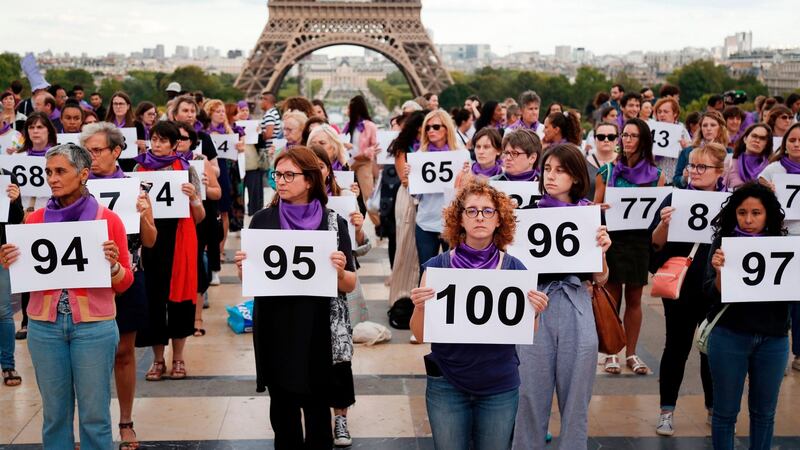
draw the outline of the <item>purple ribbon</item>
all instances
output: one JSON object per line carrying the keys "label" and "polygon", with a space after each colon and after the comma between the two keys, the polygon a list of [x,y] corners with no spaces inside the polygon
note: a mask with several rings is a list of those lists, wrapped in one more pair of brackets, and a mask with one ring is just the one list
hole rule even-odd
{"label": "purple ribbon", "polygon": [[[359,132],[363,132],[365,128],[364,122],[363,118],[356,123],[356,130]],[[343,134],[352,134],[350,128],[350,122],[348,122],[345,127],[344,130]]]}
{"label": "purple ribbon", "polygon": [[780,160],[781,165],[786,169],[787,173],[792,174],[800,174],[800,163],[792,161],[788,156],[783,156]]}
{"label": "purple ribbon", "polygon": [[616,179],[620,177],[635,185],[642,185],[651,183],[658,180],[658,169],[643,158],[634,166],[630,167],[624,164],[619,160],[613,167],[609,185],[613,187],[616,186]]}
{"label": "purple ribbon", "polygon": [[483,168],[476,162],[472,164],[471,169],[472,173],[476,175],[480,175],[488,177],[499,175],[502,171],[502,166],[500,162],[496,161],[494,165],[486,169]]}
{"label": "purple ribbon", "polygon": [[28,156],[34,156],[43,157],[47,154],[45,153],[53,146],[48,144],[48,145],[41,150],[36,150],[32,148],[28,149],[27,152]]}
{"label": "purple ribbon", "polygon": [[743,230],[737,225],[734,229],[734,235],[738,237],[761,237],[766,235],[763,232],[759,233],[749,233]]}
{"label": "purple ribbon", "polygon": [[109,175],[98,175],[93,172],[89,172],[89,179],[111,179],[126,178],[126,177],[122,169],[118,166],[116,166],[115,171]]}
{"label": "purple ribbon", "polygon": [[432,152],[450,151],[449,145],[446,143],[441,147],[437,147],[432,144],[432,143],[428,143],[427,151]]}
{"label": "purple ribbon", "polygon": [[121,123],[117,121],[116,117],[115,117],[113,122],[116,127],[119,128],[125,128],[126,124],[126,120],[124,118]]}
{"label": "purple ribbon", "polygon": [[227,131],[224,125],[224,123],[222,123],[215,125],[209,124],[208,129],[207,127],[207,132],[210,133],[227,134]]}
{"label": "purple ribbon", "polygon": [[767,158],[761,155],[753,155],[745,152],[738,157],[738,172],[741,179],[745,182],[751,181],[756,179],[763,169],[767,166],[769,162]]}
{"label": "purple ribbon", "polygon": [[0,135],[4,134],[12,127],[11,123],[7,123],[1,128],[0,129]]}
{"label": "purple ribbon", "polygon": [[538,168],[527,171],[514,175],[507,173],[506,171],[505,176],[509,181],[537,181],[539,177],[539,172]]}

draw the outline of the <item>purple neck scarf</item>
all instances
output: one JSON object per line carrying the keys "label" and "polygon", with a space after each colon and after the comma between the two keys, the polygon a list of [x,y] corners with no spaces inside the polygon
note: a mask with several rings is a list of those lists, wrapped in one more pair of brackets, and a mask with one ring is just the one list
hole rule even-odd
{"label": "purple neck scarf", "polygon": [[11,130],[12,125],[11,123],[7,123],[1,128],[0,129],[0,135],[5,134],[10,128]]}
{"label": "purple neck scarf", "polygon": [[[717,180],[716,185],[715,183],[714,191],[721,192],[725,192],[726,190],[723,177],[719,177]],[[687,190],[699,190],[692,186],[691,184],[687,184]]]}
{"label": "purple neck scarf", "polygon": [[478,162],[473,163],[471,167],[472,174],[479,175],[490,177],[501,174],[502,172],[502,166],[500,162],[496,160],[495,164],[487,169],[481,167]]}
{"label": "purple neck scarf", "polygon": [[190,165],[188,161],[191,159],[192,152],[179,153],[175,153],[165,156],[158,156],[152,153],[152,151],[148,151],[140,154],[133,158],[138,164],[150,170],[158,170],[171,165],[174,161],[179,160],[184,171],[187,170]]}
{"label": "purple neck scarf", "polygon": [[526,125],[524,121],[521,119],[519,119],[511,126],[508,128],[521,129],[528,129],[532,131],[536,131],[539,125],[539,124],[538,120],[533,122],[530,126]]}
{"label": "purple neck scarf", "polygon": [[116,118],[115,118],[113,122],[116,127],[119,128],[125,128],[126,124],[126,120],[124,119],[120,122],[118,122]]}
{"label": "purple neck scarf", "polygon": [[780,164],[786,169],[787,173],[792,174],[800,174],[800,163],[795,162],[791,160],[788,156],[783,156],[780,160]]}
{"label": "purple neck scarf", "polygon": [[211,133],[215,132],[219,134],[227,134],[227,131],[225,127],[224,123],[219,123],[221,124],[215,125],[209,124],[209,125],[206,131],[209,133]]}
{"label": "purple neck scarf", "polygon": [[323,212],[323,208],[319,200],[316,199],[307,204],[289,204],[280,199],[278,207],[281,230],[316,230],[319,226],[322,220]]}
{"label": "purple neck scarf", "polygon": [[126,178],[126,177],[122,169],[117,165],[115,170],[112,174],[108,175],[97,175],[91,171],[89,174],[89,179],[111,179]]}
{"label": "purple neck scarf", "polygon": [[60,110],[56,109],[49,115],[49,119],[52,121],[54,121],[60,119],[61,115],[61,114]]}
{"label": "purple neck scarf", "polygon": [[194,130],[199,133],[199,132],[203,131],[203,126],[201,122],[196,120],[193,125]]}
{"label": "purple neck scarf", "polygon": [[580,206],[585,206],[593,204],[588,200],[584,198],[580,199],[577,203],[564,202],[553,197],[547,194],[544,194],[537,204],[539,208],[557,207]]}
{"label": "purple neck scarf", "polygon": [[[358,132],[363,132],[365,128],[364,122],[363,118],[356,123],[356,127],[355,127]],[[350,129],[350,122],[348,122],[344,129],[343,134],[352,134],[351,130]]]}
{"label": "purple neck scarf", "polygon": [[446,142],[442,147],[438,147],[434,146],[431,142],[430,144],[429,142],[427,150],[430,152],[449,151],[450,149],[448,144]]}
{"label": "purple neck scarf", "polygon": [[535,181],[539,179],[539,174],[538,167],[529,171],[526,171],[519,174],[513,175],[506,172],[505,175],[506,178],[511,181]]}
{"label": "purple neck scarf", "polygon": [[342,163],[337,159],[335,159],[332,163],[332,169],[338,171],[344,170],[344,167]]}
{"label": "purple neck scarf", "polygon": [[59,202],[55,197],[51,197],[46,204],[44,212],[44,222],[48,223],[65,222],[94,220],[97,215],[99,205],[95,198],[91,195],[87,194],[68,206],[62,207]]}
{"label": "purple neck scarf", "polygon": [[246,135],[245,130],[244,128],[234,124],[232,127],[231,126],[233,132],[239,135],[239,137],[242,137]]}
{"label": "purple neck scarf", "polygon": [[635,185],[640,185],[649,184],[657,180],[659,176],[657,168],[644,159],[641,159],[635,166],[630,167],[620,161],[613,166],[612,173],[609,185],[613,187],[616,186],[617,177],[620,177]]}
{"label": "purple neck scarf", "polygon": [[766,235],[763,232],[759,233],[749,233],[743,230],[737,225],[734,229],[734,236],[739,237],[761,237]]}
{"label": "purple neck scarf", "polygon": [[464,243],[459,244],[454,250],[450,260],[451,268],[478,269],[492,269],[496,268],[499,261],[500,252],[493,242],[489,246],[481,250],[475,249]]}
{"label": "purple neck scarf", "polygon": [[45,146],[42,150],[36,150],[32,148],[28,149],[27,152],[28,156],[35,156],[44,157],[46,153],[52,146],[52,145],[47,144],[49,145]]}
{"label": "purple neck scarf", "polygon": [[768,159],[760,155],[752,155],[745,152],[738,157],[738,172],[740,177],[745,183],[756,179],[761,172],[769,163]]}

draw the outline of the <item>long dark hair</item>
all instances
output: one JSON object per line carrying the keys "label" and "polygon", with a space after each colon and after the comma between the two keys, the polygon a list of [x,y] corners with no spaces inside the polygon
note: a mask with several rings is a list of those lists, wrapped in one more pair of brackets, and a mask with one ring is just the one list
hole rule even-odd
{"label": "long dark hair", "polygon": [[487,101],[482,107],[480,113],[480,117],[476,120],[474,125],[476,132],[485,127],[491,124],[495,110],[498,105],[498,101]]}
{"label": "long dark hair", "polygon": [[327,166],[328,176],[324,180],[326,187],[330,187],[332,196],[340,196],[341,189],[335,181],[331,162],[325,149],[319,145],[311,144],[309,147],[320,161]]}
{"label": "long dark hair", "polygon": [[754,129],[758,128],[762,128],[767,131],[767,139],[764,148],[759,156],[762,156],[768,158],[772,155],[773,149],[772,130],[766,123],[756,123],[749,126],[739,138],[735,144],[732,158],[737,159],[741,155],[746,153],[746,147],[745,138],[749,136]]}
{"label": "long dark hair", "polygon": [[565,170],[575,181],[570,189],[569,194],[572,201],[576,202],[584,198],[588,193],[590,185],[587,169],[586,160],[581,151],[576,145],[568,143],[554,146],[550,148],[546,151],[541,159],[541,164],[538,164],[542,174],[539,178],[539,184],[540,192],[546,192],[544,185],[544,166],[550,157],[555,157],[560,163]]}
{"label": "long dark hair", "polygon": [[562,138],[575,145],[581,145],[581,129],[579,120],[575,111],[565,110],[566,111],[549,113],[546,117],[550,122],[551,126],[559,128]]}
{"label": "long dark hair", "polygon": [[350,99],[348,106],[348,112],[349,120],[347,129],[352,133],[360,120],[371,120],[368,110],[368,107],[365,98],[361,95],[357,95]]}
{"label": "long dark hair", "polygon": [[[652,150],[653,140],[650,129],[646,122],[638,118],[632,118],[625,123],[620,133],[620,148],[622,148],[622,135],[626,126],[631,125],[636,126],[639,134],[637,147],[637,151],[640,155],[640,158],[648,161],[651,165],[656,166]],[[626,165],[628,165],[627,157],[625,155],[624,151],[620,151],[618,159]]]}
{"label": "long dark hair", "polygon": [[749,182],[742,185],[733,192],[723,204],[720,212],[711,222],[714,232],[714,240],[724,237],[732,236],[738,223],[736,212],[737,208],[748,198],[759,199],[764,206],[767,217],[763,234],[770,236],[783,236],[787,234],[787,230],[784,226],[784,220],[785,214],[774,192],[769,188],[757,182]]}
{"label": "long dark hair", "polygon": [[405,120],[402,128],[397,137],[393,142],[389,149],[389,154],[395,156],[401,153],[408,153],[410,148],[414,145],[414,143],[419,137],[420,129],[429,110],[423,110],[421,111],[415,111],[408,116]]}
{"label": "long dark hair", "polygon": [[53,146],[57,144],[57,132],[52,122],[46,114],[41,112],[33,112],[28,117],[23,127],[23,134],[24,142],[21,151],[27,151],[32,149],[33,144],[29,136],[28,128],[35,123],[41,123],[48,129],[48,145]]}
{"label": "long dark hair", "polygon": [[[327,196],[324,181],[318,165],[318,159],[312,150],[305,146],[301,145],[297,145],[289,149],[281,152],[274,162],[275,168],[283,159],[290,159],[301,171],[306,179],[311,183],[311,187],[309,191],[309,202],[315,200],[319,200],[324,207],[327,203]],[[276,192],[271,201],[270,207],[277,207],[280,198],[278,193]]]}
{"label": "long dark hair", "polygon": [[800,128],[800,122],[795,123],[788,128],[785,134],[782,139],[780,147],[776,149],[770,161],[779,161],[786,153],[786,146],[788,139],[789,135],[796,129]]}

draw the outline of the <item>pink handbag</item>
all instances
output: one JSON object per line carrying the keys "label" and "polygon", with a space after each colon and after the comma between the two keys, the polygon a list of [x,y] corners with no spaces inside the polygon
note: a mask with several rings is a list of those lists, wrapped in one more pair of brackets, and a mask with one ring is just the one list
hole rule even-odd
{"label": "pink handbag", "polygon": [[689,268],[699,247],[699,243],[695,243],[688,257],[671,257],[663,264],[653,276],[651,294],[654,297],[660,297],[668,299],[676,299],[679,297],[682,285]]}

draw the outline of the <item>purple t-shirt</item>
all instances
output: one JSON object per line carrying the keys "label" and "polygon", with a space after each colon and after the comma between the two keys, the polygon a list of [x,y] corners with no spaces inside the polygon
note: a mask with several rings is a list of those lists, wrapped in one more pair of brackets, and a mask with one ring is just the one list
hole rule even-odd
{"label": "purple t-shirt", "polygon": [[[515,345],[507,344],[455,344],[433,343],[428,357],[437,364],[447,381],[460,390],[473,395],[493,395],[519,388],[520,380],[518,368],[519,360]],[[445,252],[430,259],[424,264],[424,268],[450,268],[450,252]],[[503,258],[501,270],[525,270],[525,266],[517,259],[507,254]]]}

